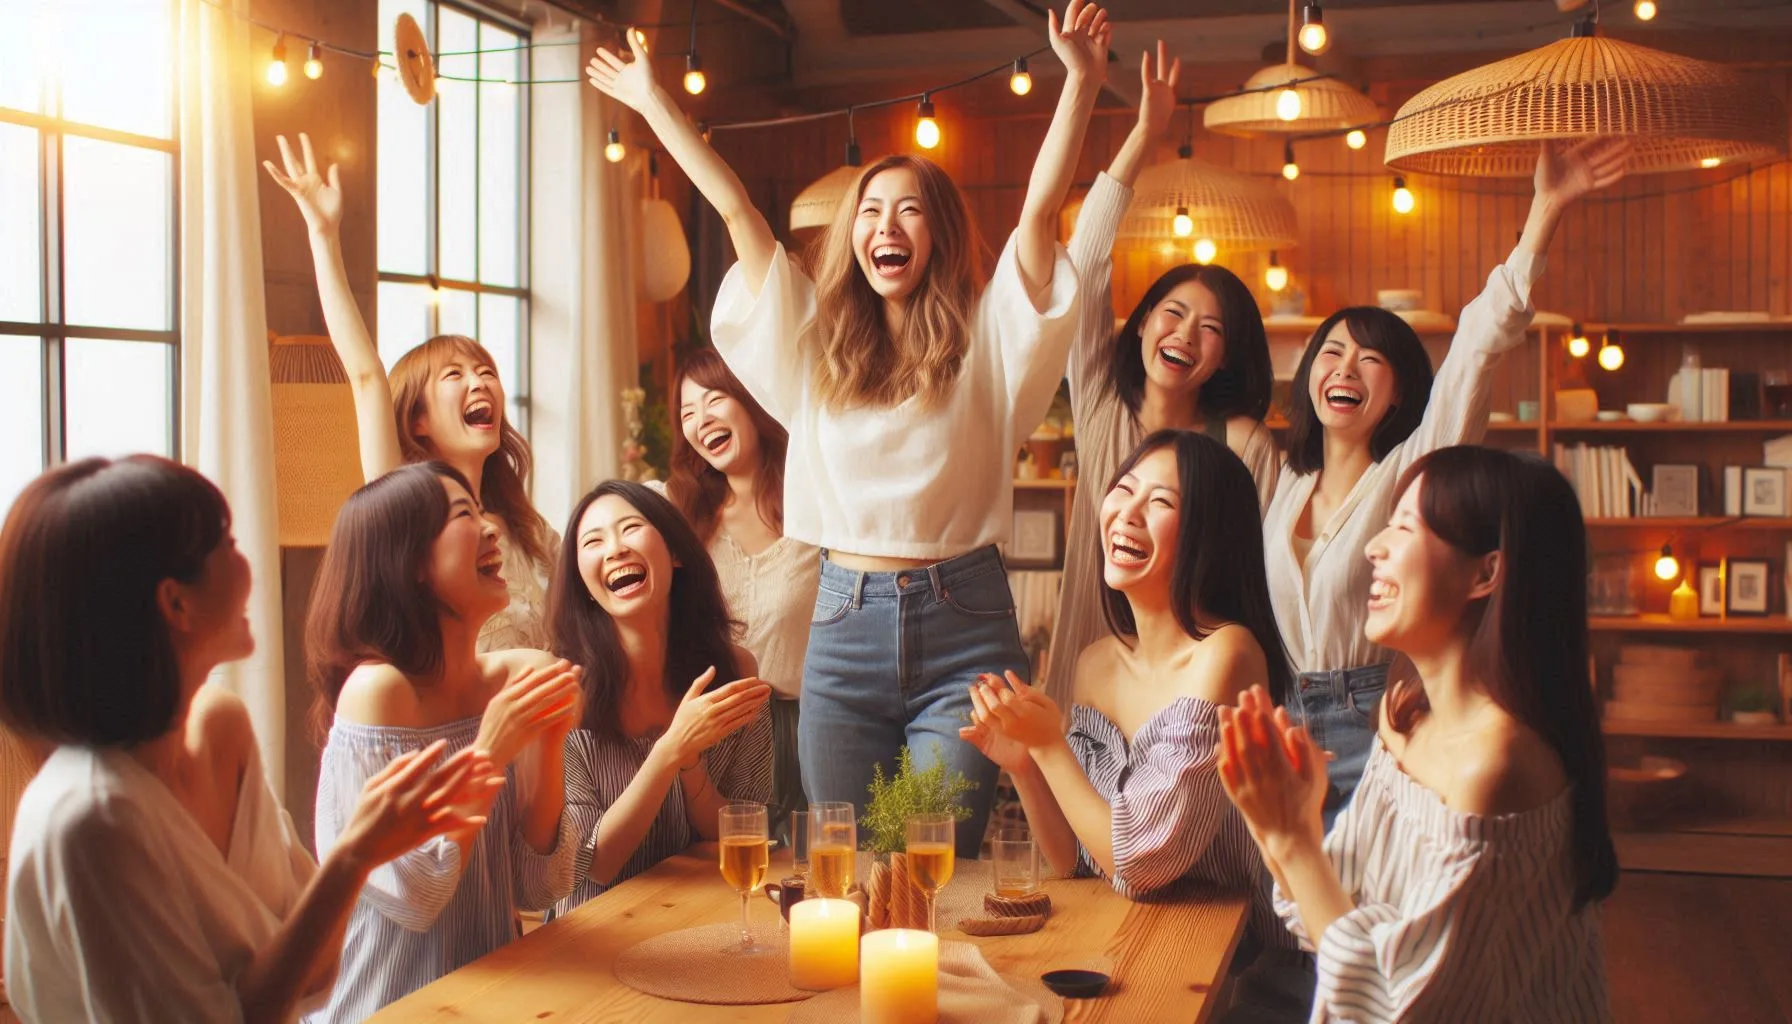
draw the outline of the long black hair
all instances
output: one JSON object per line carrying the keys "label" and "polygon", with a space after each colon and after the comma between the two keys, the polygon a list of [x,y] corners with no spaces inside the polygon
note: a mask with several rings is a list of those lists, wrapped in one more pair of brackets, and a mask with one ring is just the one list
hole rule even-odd
{"label": "long black hair", "polygon": [[[1181,495],[1181,514],[1171,578],[1171,599],[1175,619],[1189,637],[1202,640],[1212,631],[1201,626],[1197,615],[1245,626],[1263,650],[1268,668],[1267,685],[1274,703],[1283,704],[1291,684],[1291,674],[1274,615],[1267,582],[1258,495],[1251,474],[1238,457],[1218,441],[1197,432],[1167,428],[1148,435],[1118,469],[1108,484],[1109,492],[1148,455],[1161,448],[1172,448],[1176,454]],[[1107,585],[1103,579],[1104,615],[1111,630],[1120,637],[1135,637],[1138,629],[1127,597]]]}
{"label": "long black hair", "polygon": [[1382,354],[1388,361],[1399,390],[1399,401],[1385,413],[1370,439],[1371,459],[1379,461],[1418,427],[1426,410],[1434,376],[1430,358],[1415,330],[1403,319],[1390,311],[1376,307],[1348,307],[1327,318],[1312,335],[1295,374],[1291,389],[1286,453],[1288,470],[1300,476],[1323,468],[1323,428],[1311,399],[1309,382],[1314,360],[1335,327],[1342,322],[1359,347]]}
{"label": "long black hair", "polygon": [[582,497],[567,521],[558,570],[550,588],[547,618],[554,653],[584,668],[585,712],[582,727],[606,739],[623,740],[619,707],[628,682],[628,661],[614,620],[590,593],[579,571],[577,529],[588,508],[601,497],[615,495],[632,505],[665,540],[674,565],[669,598],[670,609],[663,686],[676,705],[697,677],[713,664],[717,672],[711,689],[740,677],[733,644],[741,627],[730,618],[715,565],[690,524],[667,499],[638,483],[609,479]]}
{"label": "long black hair", "polygon": [[1210,290],[1219,304],[1224,350],[1222,365],[1197,391],[1198,409],[1208,421],[1244,416],[1261,421],[1269,411],[1274,381],[1266,334],[1258,306],[1248,287],[1233,272],[1216,265],[1184,264],[1166,271],[1153,283],[1112,338],[1108,382],[1136,417],[1141,407],[1146,379],[1141,334],[1145,321],[1172,290],[1191,280]]}
{"label": "long black hair", "polygon": [[[1578,578],[1563,579],[1564,568],[1587,565],[1586,534],[1579,501],[1563,475],[1539,458],[1477,446],[1455,446],[1428,453],[1407,470],[1399,485],[1400,493],[1423,477],[1418,503],[1422,519],[1433,534],[1461,552],[1476,557],[1499,551],[1500,563],[1491,593],[1470,606],[1465,619],[1470,633],[1466,671],[1496,705],[1545,740],[1559,758],[1572,785],[1572,828],[1577,907],[1608,897],[1617,882],[1618,865],[1607,818],[1603,737],[1588,668],[1587,591]],[[1409,734],[1428,704],[1421,679],[1404,671],[1389,682],[1389,722],[1398,733]]]}

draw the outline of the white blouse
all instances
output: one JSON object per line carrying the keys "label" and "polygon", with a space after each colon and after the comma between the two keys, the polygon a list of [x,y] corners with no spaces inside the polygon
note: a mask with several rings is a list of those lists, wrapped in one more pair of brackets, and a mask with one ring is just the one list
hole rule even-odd
{"label": "white blouse", "polygon": [[1282,638],[1295,672],[1351,669],[1388,662],[1393,654],[1367,640],[1363,634],[1372,568],[1364,553],[1368,541],[1385,526],[1392,511],[1395,487],[1404,471],[1426,453],[1447,446],[1478,443],[1486,431],[1491,372],[1504,353],[1522,342],[1534,312],[1530,302],[1531,287],[1544,268],[1545,259],[1519,246],[1490,275],[1485,290],[1463,309],[1455,336],[1434,381],[1423,419],[1412,434],[1366,471],[1318,533],[1304,559],[1296,553],[1293,530],[1312,495],[1319,473],[1296,474],[1284,468],[1264,522],[1265,559],[1271,596]]}
{"label": "white blouse", "polygon": [[813,619],[820,572],[819,553],[815,547],[784,535],[758,554],[748,555],[723,528],[718,527],[708,547],[720,579],[731,617],[744,623],[745,630],[739,643],[755,656],[759,675],[781,699],[799,698],[810,625]]}
{"label": "white blouse", "polygon": [[254,742],[240,787],[227,855],[221,852],[159,778],[120,750],[62,746],[49,758],[25,791],[15,820],[9,876],[4,965],[10,1000],[24,1021],[233,1022],[243,1019],[235,981],[292,910],[317,867],[266,782]]}
{"label": "white blouse", "polygon": [[[1597,1024],[1611,1019],[1597,906],[1574,907],[1571,788],[1541,807],[1515,815],[1473,816],[1450,810],[1435,793],[1405,775],[1378,739],[1358,788],[1323,845],[1355,907],[1326,928],[1317,945],[1318,983],[1310,1022],[1534,1022],[1538,1024]],[[1295,905],[1277,887],[1275,907],[1306,948],[1314,948],[1301,925]]]}
{"label": "white blouse", "polygon": [[[477,650],[482,653],[524,648],[549,649],[546,590],[548,569],[531,561],[520,545],[515,542],[505,525],[494,517],[500,524],[500,543],[503,560],[501,571],[506,583],[509,599],[508,605],[485,622],[477,639]],[[550,527],[548,534],[550,560],[559,551],[560,537]]]}
{"label": "white blouse", "polygon": [[1065,249],[1058,245],[1044,314],[1037,310],[1020,275],[1015,239],[1011,236],[977,305],[960,375],[944,399],[928,407],[915,395],[890,408],[831,409],[823,406],[813,387],[815,287],[779,246],[756,297],[737,262],[725,277],[715,303],[710,330],[717,349],[756,400],[789,431],[785,499],[785,534],[808,544],[863,555],[935,561],[1006,540],[1011,528],[1013,461],[1021,438],[1043,418],[1058,384],[1074,328],[1079,286]]}

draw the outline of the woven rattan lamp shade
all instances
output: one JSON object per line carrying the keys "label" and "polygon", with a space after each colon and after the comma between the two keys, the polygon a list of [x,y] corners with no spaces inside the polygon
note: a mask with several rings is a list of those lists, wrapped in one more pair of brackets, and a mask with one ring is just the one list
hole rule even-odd
{"label": "woven rattan lamp shade", "polygon": [[790,213],[790,231],[795,231],[824,228],[834,219],[840,203],[856,181],[863,168],[858,166],[842,165],[808,186],[793,200]]}
{"label": "woven rattan lamp shade", "polygon": [[1725,67],[1608,38],[1577,36],[1455,76],[1422,91],[1403,106],[1387,137],[1386,164],[1401,171],[1463,176],[1528,177],[1534,172],[1538,141],[1621,134],[1633,138],[1628,172],[1669,171],[1770,157],[1786,151],[1787,112],[1776,97]]}
{"label": "woven rattan lamp shade", "polygon": [[279,544],[284,547],[321,547],[327,545],[338,509],[363,482],[352,393],[345,372],[327,336],[271,337],[270,364],[277,488]]}
{"label": "woven rattan lamp shade", "polygon": [[[1252,75],[1245,87],[1255,91],[1214,101],[1204,109],[1204,126],[1211,131],[1238,136],[1251,136],[1269,133],[1298,133],[1345,129],[1380,121],[1380,108],[1369,98],[1335,78],[1317,77],[1319,73],[1295,63],[1268,66]],[[1290,83],[1301,99],[1301,115],[1293,120],[1283,120],[1276,114],[1277,95]]]}
{"label": "woven rattan lamp shade", "polygon": [[[1297,243],[1297,225],[1293,206],[1267,178],[1234,172],[1188,157],[1146,168],[1136,180],[1133,202],[1117,233],[1120,238],[1153,243],[1210,240],[1223,249],[1235,251],[1264,250],[1294,247]],[[1194,229],[1185,239],[1176,235],[1173,225],[1178,209],[1186,209]]]}

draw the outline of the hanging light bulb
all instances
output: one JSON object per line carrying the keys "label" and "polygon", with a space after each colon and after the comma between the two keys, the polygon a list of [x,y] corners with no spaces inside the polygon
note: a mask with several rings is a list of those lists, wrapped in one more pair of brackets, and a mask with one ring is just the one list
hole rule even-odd
{"label": "hanging light bulb", "polygon": [[1657,13],[1657,4],[1652,0],[1638,0],[1634,5],[1635,16],[1642,21],[1650,21],[1654,19]]}
{"label": "hanging light bulb", "polygon": [[1289,277],[1287,269],[1279,264],[1278,254],[1272,250],[1269,257],[1269,263],[1265,273],[1265,283],[1270,291],[1279,293],[1285,289],[1288,283]]}
{"label": "hanging light bulb", "polygon": [[1669,545],[1664,544],[1660,551],[1660,555],[1654,564],[1654,572],[1658,580],[1669,581],[1678,578],[1680,567]]}
{"label": "hanging light bulb", "polygon": [[1345,140],[1348,147],[1353,150],[1360,150],[1365,147],[1367,140],[1366,133],[1360,129],[1353,129],[1346,135]]}
{"label": "hanging light bulb", "polygon": [[384,63],[382,59],[376,57],[371,68],[371,74],[376,81],[385,81],[389,79],[393,70],[390,66]]}
{"label": "hanging light bulb", "polygon": [[605,159],[612,163],[620,163],[626,155],[626,149],[620,138],[619,131],[613,129],[608,132],[607,141],[604,151]]}
{"label": "hanging light bulb", "polygon": [[1300,168],[1295,160],[1292,148],[1292,143],[1285,143],[1284,150],[1284,163],[1282,169],[1282,176],[1289,181],[1295,181],[1300,176]]}
{"label": "hanging light bulb", "polygon": [[1012,92],[1018,96],[1024,96],[1030,93],[1033,84],[1025,58],[1017,58],[1014,62],[1009,84]]}
{"label": "hanging light bulb", "polygon": [[1174,234],[1178,237],[1185,238],[1191,236],[1193,231],[1193,223],[1187,208],[1179,206],[1176,210],[1172,225]]}
{"label": "hanging light bulb", "polygon": [[266,79],[269,85],[276,87],[283,86],[287,80],[288,72],[286,64],[286,50],[284,42],[284,36],[279,36],[272,51],[270,62],[266,69]]}
{"label": "hanging light bulb", "polygon": [[644,51],[647,47],[647,38],[643,30],[639,28],[631,28],[630,32],[635,43],[642,47]]}
{"label": "hanging light bulb", "polygon": [[1583,332],[1580,324],[1576,323],[1572,327],[1570,336],[1567,342],[1567,350],[1570,356],[1576,359],[1586,358],[1590,351],[1590,343]]}
{"label": "hanging light bulb", "polygon": [[1721,158],[1717,157],[1705,157],[1700,160],[1700,167],[1706,169],[1715,168],[1721,164]]}
{"label": "hanging light bulb", "polygon": [[1307,53],[1316,55],[1325,51],[1329,44],[1329,35],[1325,27],[1321,5],[1317,0],[1310,0],[1302,9],[1302,25],[1297,36],[1300,47]]}
{"label": "hanging light bulb", "polygon": [[303,67],[303,72],[308,79],[315,80],[320,79],[323,72],[323,66],[321,58],[321,46],[314,40],[309,46],[308,55]]}
{"label": "hanging light bulb", "polygon": [[1597,358],[1599,365],[1607,371],[1615,371],[1623,367],[1625,356],[1622,348],[1607,335],[1602,342]]}
{"label": "hanging light bulb", "polygon": [[1415,200],[1413,195],[1407,187],[1403,177],[1395,177],[1394,182],[1394,188],[1392,199],[1393,209],[1398,213],[1403,215],[1411,213],[1415,206]]}
{"label": "hanging light bulb", "polygon": [[700,57],[693,51],[687,57],[687,70],[684,76],[683,84],[687,94],[700,95],[706,87],[706,76],[702,70]]}
{"label": "hanging light bulb", "polygon": [[1284,88],[1277,96],[1275,107],[1277,117],[1284,121],[1294,121],[1300,117],[1302,110],[1302,101],[1299,93],[1293,88]]}
{"label": "hanging light bulb", "polygon": [[935,117],[935,111],[929,95],[925,93],[918,106],[918,120],[915,127],[915,138],[917,145],[924,149],[935,149],[941,141],[941,131]]}
{"label": "hanging light bulb", "polygon": [[1203,238],[1196,241],[1193,250],[1193,254],[1197,263],[1204,265],[1211,264],[1217,255],[1217,246],[1211,239]]}

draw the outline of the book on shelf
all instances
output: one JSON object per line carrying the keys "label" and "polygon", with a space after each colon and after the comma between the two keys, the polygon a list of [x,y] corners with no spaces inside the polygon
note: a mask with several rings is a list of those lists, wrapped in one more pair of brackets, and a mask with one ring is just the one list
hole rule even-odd
{"label": "book on shelf", "polygon": [[1578,498],[1585,518],[1626,518],[1645,513],[1645,493],[1640,477],[1631,463],[1626,450],[1618,446],[1595,446],[1579,443],[1572,445],[1555,444],[1554,449],[1555,465],[1569,481]]}
{"label": "book on shelf", "polygon": [[[1732,386],[1731,373],[1727,368],[1687,366],[1676,372],[1669,384],[1667,402],[1681,409],[1681,420],[1685,422],[1723,422],[1732,419]],[[1750,373],[1755,382],[1755,391],[1759,391],[1758,377]],[[1759,402],[1757,397],[1754,415],[1758,415]],[[1741,418],[1753,418],[1752,414]]]}

